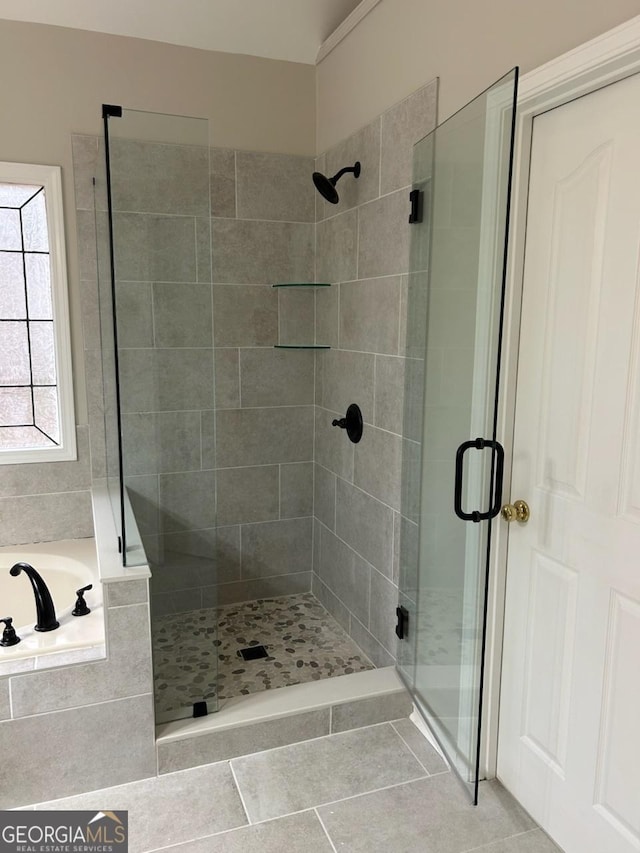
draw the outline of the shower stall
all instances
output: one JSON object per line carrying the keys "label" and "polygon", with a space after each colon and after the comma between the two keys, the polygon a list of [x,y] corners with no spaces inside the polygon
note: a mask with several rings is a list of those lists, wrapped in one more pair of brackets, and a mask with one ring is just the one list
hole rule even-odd
{"label": "shower stall", "polygon": [[100,150],[104,171],[94,182],[107,477],[125,565],[150,564],[152,637],[157,723],[209,714],[247,694],[395,665],[416,705],[475,802],[482,768],[485,661],[492,521],[499,511],[504,458],[497,432],[499,371],[516,75],[513,71],[414,146],[412,192],[393,158],[385,192],[379,121],[318,159],[213,147],[208,121],[105,106]]}
{"label": "shower stall", "polygon": [[[374,668],[372,663],[312,593],[314,404],[315,344],[314,232],[315,208],[311,158],[276,156],[275,168],[304,192],[256,200],[235,173],[262,169],[261,155],[212,147],[208,120],[164,115],[105,105],[100,146],[104,173],[98,172],[95,191],[103,370],[107,477],[125,565],[150,564],[152,641],[157,723],[213,713],[235,696]],[[286,245],[281,255],[265,244],[262,267],[255,258],[258,224],[267,238]]]}

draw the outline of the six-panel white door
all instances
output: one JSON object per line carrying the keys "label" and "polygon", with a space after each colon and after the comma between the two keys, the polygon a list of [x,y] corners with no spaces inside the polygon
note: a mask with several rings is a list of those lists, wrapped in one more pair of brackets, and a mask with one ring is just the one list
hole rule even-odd
{"label": "six-panel white door", "polygon": [[634,76],[537,117],[534,121],[511,499],[525,499],[532,509],[529,523],[510,525],[498,764],[498,777],[567,853],[629,853],[640,849],[640,76]]}

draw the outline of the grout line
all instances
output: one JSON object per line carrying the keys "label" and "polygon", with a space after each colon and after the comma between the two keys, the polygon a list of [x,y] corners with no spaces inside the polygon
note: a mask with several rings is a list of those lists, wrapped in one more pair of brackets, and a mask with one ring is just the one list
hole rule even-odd
{"label": "grout line", "polygon": [[[335,805],[362,797],[397,788],[417,782],[427,780],[434,777],[422,775],[410,779],[365,791],[345,797],[320,803],[313,807],[314,809]],[[304,811],[308,811],[309,807],[284,815],[278,817],[287,817],[294,814],[298,814]],[[341,734],[353,733],[353,729],[346,732],[328,736],[331,737],[337,737]],[[379,725],[388,725],[388,723],[376,724]],[[360,727],[363,728],[374,728],[372,727]],[[323,738],[317,738],[314,740],[319,740]]]}
{"label": "grout line", "polygon": [[[398,357],[403,357],[402,350],[402,326],[403,312],[408,311],[408,273],[406,276],[402,275],[400,282],[398,332]],[[406,353],[406,339],[404,349]]]}
{"label": "grout line", "polygon": [[356,216],[356,251],[355,255],[356,265],[356,277],[358,280],[360,275],[359,270],[359,261],[360,239],[360,207],[355,208]]}
{"label": "grout line", "polygon": [[[345,215],[353,211],[357,211],[364,206],[372,204],[384,198],[386,198],[397,193],[404,192],[412,188],[412,184],[410,183],[402,187],[397,188],[386,193],[380,195],[376,198],[370,199],[361,203],[361,204],[336,213],[325,218],[322,222],[323,224],[340,216]],[[271,221],[269,220],[254,220],[257,221]],[[307,224],[305,223],[295,223],[298,224]],[[472,226],[468,226],[469,230]]]}
{"label": "grout line", "polygon": [[353,482],[347,480],[337,473],[336,476],[343,480],[349,485],[356,489],[360,492],[364,494],[368,497],[395,513],[401,512],[401,511],[366,491]]}
{"label": "grout line", "polygon": [[282,465],[280,462],[278,465],[278,520],[282,520]]}
{"label": "grout line", "polygon": [[[252,465],[220,466],[214,469],[206,469],[204,470],[217,471],[244,470],[254,468],[274,468],[279,466],[282,464],[307,464],[313,461],[309,459],[303,459],[301,460],[297,460],[280,462],[266,463],[257,463]],[[201,473],[197,471],[178,472],[162,472],[161,476],[165,473]],[[148,476],[146,475],[132,475],[135,476]]]}
{"label": "grout line", "polygon": [[280,289],[277,292],[277,298],[276,296],[277,304],[277,336],[278,344],[282,343],[281,338],[281,294]]}
{"label": "grout line", "polygon": [[[361,731],[367,729],[379,728],[391,725],[387,720],[379,723],[375,723],[341,732],[333,733],[327,732],[319,736],[309,737],[296,742],[267,748],[256,753],[251,753],[239,756],[229,759],[230,763],[243,761],[245,762],[254,760],[258,755],[262,755],[266,753],[273,753],[292,748],[296,748],[300,745],[314,743],[331,738],[336,738],[345,737],[351,735],[356,731]],[[313,807],[309,806],[304,809],[300,809],[287,814],[292,814],[308,810]],[[331,802],[337,802],[340,800],[330,801]],[[343,704],[339,702],[335,704]]]}
{"label": "grout line", "polygon": [[[265,223],[311,227],[315,225],[314,219],[299,220],[275,219],[247,217],[212,216],[211,218],[214,222],[221,221],[226,221],[242,223],[246,222],[259,223]],[[177,214],[175,215],[185,217],[190,216],[187,214]],[[173,214],[162,214],[168,216],[173,216]],[[146,214],[149,215],[156,215],[154,214]]]}
{"label": "grout line", "polygon": [[[428,776],[435,775],[431,773],[418,756],[407,741],[397,729],[395,723],[396,721],[392,721],[391,724],[399,738],[400,738],[407,748],[418,762],[424,769]],[[445,772],[449,772],[448,770]]]}
{"label": "grout line", "polygon": [[336,848],[322,819],[316,807],[313,810],[329,842],[334,853],[338,853],[337,852]]}
{"label": "grout line", "polygon": [[[147,606],[149,602],[147,601],[140,601],[126,604],[114,605],[105,605],[103,601],[102,607],[103,607],[105,611],[120,610],[126,608],[130,608],[143,606]],[[118,583],[118,581],[115,582]]]}
{"label": "grout line", "polygon": [[[144,347],[121,347],[119,351],[140,352],[151,351],[153,352],[194,351],[198,352],[203,351],[208,351],[212,349],[231,349],[254,350],[260,351],[273,349],[273,345],[257,346],[258,345],[247,346],[224,345],[216,347],[207,346],[197,347],[193,346],[179,347],[156,347],[152,346]],[[353,348],[348,348],[344,346],[337,346],[332,349],[344,352],[376,356],[377,355],[392,358],[398,358],[407,359],[406,356],[400,355],[396,352],[382,352],[371,350],[361,350]],[[362,281],[368,281],[369,279],[351,280],[342,284],[358,283]],[[424,359],[412,357],[407,360],[424,362]],[[389,276],[389,278],[397,278],[400,276]],[[455,349],[463,350],[464,348],[460,347]]]}
{"label": "grout line", "polygon": [[197,222],[197,216],[194,216],[194,250],[195,270],[195,274],[196,282],[200,282],[199,271],[199,258],[198,245]]}
{"label": "grout line", "polygon": [[[0,496],[0,502],[4,500],[11,500],[13,501],[24,498],[31,498],[44,497],[58,495],[62,495],[67,496],[75,494],[83,494],[91,492],[91,486],[90,485],[83,489],[75,489],[67,491],[63,490],[52,492],[41,492],[26,494],[8,494]],[[12,547],[22,547],[17,545]]]}
{"label": "grout line", "polygon": [[475,846],[471,848],[467,848],[460,853],[475,853],[475,851],[479,851],[479,853],[484,850],[490,850],[497,842],[504,841],[508,841],[528,835],[535,832],[543,831],[541,827],[537,826],[533,828],[520,833],[500,838],[493,839],[493,841],[485,843],[480,846]]}
{"label": "grout line", "polygon": [[[237,353],[238,365],[238,408],[242,408],[242,382],[241,359],[241,354],[240,347],[236,348]],[[221,410],[219,406],[216,410]]]}
{"label": "grout line", "polygon": [[376,416],[376,402],[377,370],[377,353],[373,360],[373,401],[372,424],[376,426],[377,417]]}
{"label": "grout line", "polygon": [[309,402],[307,403],[300,403],[264,406],[242,406],[234,408],[218,408],[217,411],[241,411],[262,410],[285,409],[302,408],[307,409],[315,407],[313,402]]}
{"label": "grout line", "polygon": [[379,119],[380,124],[379,145],[379,192],[378,197],[381,197],[382,193],[382,159],[383,137],[383,115],[385,114],[380,114]]}
{"label": "grout line", "polygon": [[232,218],[236,220],[238,219],[238,175],[237,156],[238,150],[234,148],[234,192],[235,212],[235,216]]}
{"label": "grout line", "polygon": [[[364,631],[369,634],[374,641],[392,660],[392,664],[384,664],[384,666],[393,666],[397,661],[397,656],[386,647],[372,632],[368,627],[364,625],[358,617],[351,613],[351,618],[356,620]],[[375,668],[379,668],[377,664]]]}
{"label": "grout line", "polygon": [[236,789],[244,812],[246,816],[248,825],[252,825],[252,824],[242,791],[241,790],[240,785],[236,776],[232,761],[229,761],[228,764],[231,774],[233,778]]}
{"label": "grout line", "polygon": [[[8,690],[9,708],[9,720],[17,718],[14,716],[12,683],[13,679],[11,673],[7,679]],[[36,672],[35,668],[26,672]]]}
{"label": "grout line", "polygon": [[[114,702],[126,702],[136,698],[149,697],[153,698],[154,694],[153,691],[132,695],[131,696],[109,699],[97,702],[92,702],[82,705],[75,705],[61,708],[51,709],[33,714],[20,715],[12,718],[22,720],[35,718],[72,710],[79,710],[91,707],[110,704]],[[20,673],[15,673],[10,675],[11,680],[20,678],[23,676],[30,676],[36,674],[53,672],[53,669],[35,669]],[[104,664],[107,659],[103,658],[86,661],[87,664]]]}

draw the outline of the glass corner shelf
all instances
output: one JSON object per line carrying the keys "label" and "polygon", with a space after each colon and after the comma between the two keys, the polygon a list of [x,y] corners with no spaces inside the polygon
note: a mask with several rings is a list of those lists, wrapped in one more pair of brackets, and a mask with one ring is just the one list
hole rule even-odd
{"label": "glass corner shelf", "polygon": [[330,345],[315,344],[275,344],[274,348],[289,349],[293,349],[302,350],[300,349],[325,350],[332,348]]}
{"label": "glass corner shelf", "polygon": [[306,288],[331,287],[331,283],[321,282],[292,282],[288,283],[285,282],[281,283],[276,283],[271,286],[277,288]]}

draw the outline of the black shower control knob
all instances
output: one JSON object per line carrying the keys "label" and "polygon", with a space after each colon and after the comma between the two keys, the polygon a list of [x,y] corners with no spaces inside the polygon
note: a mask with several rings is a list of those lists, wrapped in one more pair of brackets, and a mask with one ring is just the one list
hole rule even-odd
{"label": "black shower control knob", "polygon": [[353,443],[357,443],[361,440],[363,431],[363,420],[361,410],[357,404],[353,403],[348,407],[345,417],[340,419],[334,419],[331,424],[346,430],[349,438]]}

